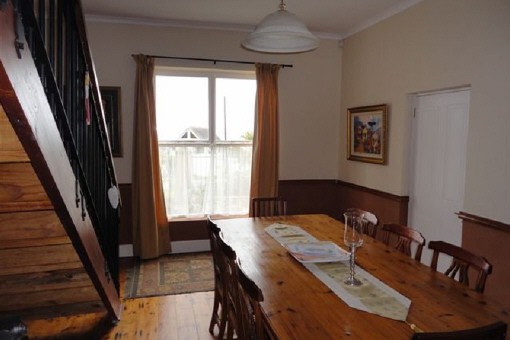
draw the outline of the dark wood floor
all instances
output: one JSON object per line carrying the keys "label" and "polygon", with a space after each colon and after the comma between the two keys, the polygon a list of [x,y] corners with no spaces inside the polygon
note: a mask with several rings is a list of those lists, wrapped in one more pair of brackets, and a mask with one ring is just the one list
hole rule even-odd
{"label": "dark wood floor", "polygon": [[[99,311],[68,316],[55,317],[48,319],[35,319],[26,321],[30,339],[165,339],[187,340],[200,339],[214,339],[208,332],[208,325],[213,302],[213,292],[200,292],[202,293],[185,294],[145,298],[129,299],[123,300],[123,310],[120,322],[114,325],[108,320],[104,311]],[[120,272],[121,296],[124,290],[126,271],[132,263],[123,259]]]}

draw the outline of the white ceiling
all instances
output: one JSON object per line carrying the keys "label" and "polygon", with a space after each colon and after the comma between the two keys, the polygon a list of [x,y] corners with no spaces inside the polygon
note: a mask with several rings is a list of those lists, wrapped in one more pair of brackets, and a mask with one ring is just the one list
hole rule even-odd
{"label": "white ceiling", "polygon": [[[83,10],[88,20],[101,20],[123,22],[138,22],[162,25],[209,28],[217,28],[233,30],[249,31],[268,14],[277,10],[279,5],[279,0],[107,0],[82,0]],[[301,18],[312,32],[316,33],[319,37],[339,39],[344,38],[383,19],[399,12],[417,3],[422,0],[286,0],[287,10]]]}

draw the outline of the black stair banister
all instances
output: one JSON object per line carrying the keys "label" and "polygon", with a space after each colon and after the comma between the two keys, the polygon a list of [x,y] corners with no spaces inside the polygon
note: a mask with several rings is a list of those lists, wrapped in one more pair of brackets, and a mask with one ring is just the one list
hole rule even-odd
{"label": "black stair banister", "polygon": [[[77,203],[82,205],[84,211],[90,218],[107,264],[107,272],[119,290],[118,265],[118,239],[119,209],[113,208],[108,199],[108,190],[112,187],[118,187],[113,162],[95,69],[89,49],[80,1],[73,0],[56,0],[18,1],[17,5],[21,13],[26,40],[35,63],[67,154],[78,182],[76,186]],[[88,78],[90,118],[88,120],[85,107],[87,78]]]}

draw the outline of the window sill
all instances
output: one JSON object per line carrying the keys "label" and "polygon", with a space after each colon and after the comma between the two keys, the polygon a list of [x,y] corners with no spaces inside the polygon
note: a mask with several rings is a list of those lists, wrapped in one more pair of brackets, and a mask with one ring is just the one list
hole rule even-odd
{"label": "window sill", "polygon": [[[172,218],[168,217],[168,221],[171,222],[181,222],[188,221],[186,222],[197,221],[205,221],[208,219],[206,215],[202,217],[178,217]],[[241,218],[245,218],[249,217],[248,214],[234,215],[226,215],[217,214],[213,215],[209,215],[212,220],[225,219]]]}

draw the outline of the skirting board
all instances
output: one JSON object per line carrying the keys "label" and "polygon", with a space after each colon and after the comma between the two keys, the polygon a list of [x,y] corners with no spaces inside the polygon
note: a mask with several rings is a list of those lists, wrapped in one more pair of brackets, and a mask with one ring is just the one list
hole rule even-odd
{"label": "skirting board", "polygon": [[123,244],[119,245],[119,256],[120,258],[125,257],[133,257],[133,245],[131,244]]}
{"label": "skirting board", "polygon": [[[196,252],[209,251],[210,249],[210,242],[207,238],[206,240],[177,241],[171,243],[172,250],[171,254]],[[123,244],[119,246],[119,257],[133,257],[133,244]]]}

